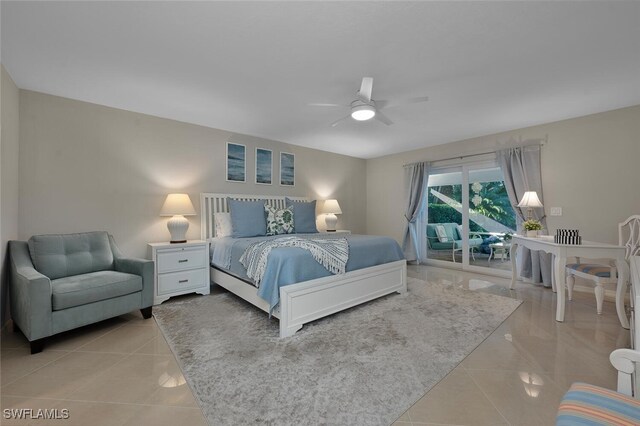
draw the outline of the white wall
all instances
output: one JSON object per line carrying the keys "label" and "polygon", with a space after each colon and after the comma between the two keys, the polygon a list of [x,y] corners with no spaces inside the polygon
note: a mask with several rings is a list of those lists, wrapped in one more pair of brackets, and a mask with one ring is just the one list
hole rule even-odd
{"label": "white wall", "polygon": [[547,217],[547,224],[552,234],[558,228],[577,228],[586,240],[617,243],[617,223],[633,214],[640,214],[640,105],[627,108],[447,144],[373,159],[367,161],[367,233],[388,235],[401,241],[404,223],[405,191],[403,164],[419,161],[431,161],[463,155],[481,153],[506,147],[510,144],[518,144],[519,139],[549,138],[542,150],[542,172],[545,210],[548,216],[550,207],[563,207],[563,217]]}
{"label": "white wall", "polygon": [[3,66],[0,65],[1,70],[0,93],[0,116],[1,138],[0,161],[0,258],[1,265],[0,270],[0,325],[2,325],[8,317],[7,309],[7,268],[6,255],[7,241],[18,238],[18,167],[19,145],[19,91],[12,79]]}
{"label": "white wall", "polygon": [[[146,256],[146,242],[168,241],[167,219],[157,216],[168,192],[188,192],[199,213],[199,192],[211,192],[308,196],[319,199],[334,198],[339,200],[343,213],[339,218],[339,227],[363,233],[366,225],[366,164],[364,160],[247,136],[34,92],[20,90],[20,124],[19,239],[26,239],[35,234],[106,230],[114,234],[116,240],[127,255]],[[279,174],[279,151],[296,153],[296,187],[268,186],[254,184],[255,146],[274,150],[274,180]],[[229,140],[247,145],[247,184],[225,182],[225,142]],[[188,239],[200,238],[200,217],[191,217]]]}

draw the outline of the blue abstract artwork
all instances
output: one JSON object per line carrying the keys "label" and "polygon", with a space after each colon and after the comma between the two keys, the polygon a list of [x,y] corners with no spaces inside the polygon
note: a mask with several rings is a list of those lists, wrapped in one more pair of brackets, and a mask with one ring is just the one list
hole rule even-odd
{"label": "blue abstract artwork", "polygon": [[291,153],[280,152],[280,185],[287,186],[295,186],[295,155]]}
{"label": "blue abstract artwork", "polygon": [[245,182],[246,170],[246,148],[244,145],[227,142],[227,181],[236,182]]}
{"label": "blue abstract artwork", "polygon": [[272,184],[272,151],[268,149],[256,148],[256,173],[255,175],[257,184]]}

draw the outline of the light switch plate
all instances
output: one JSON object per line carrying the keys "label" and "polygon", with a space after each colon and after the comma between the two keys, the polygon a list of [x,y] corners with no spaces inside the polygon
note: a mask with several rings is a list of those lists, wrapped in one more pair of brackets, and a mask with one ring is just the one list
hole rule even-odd
{"label": "light switch plate", "polygon": [[560,207],[551,207],[550,211],[550,215],[553,216],[562,216],[562,208]]}

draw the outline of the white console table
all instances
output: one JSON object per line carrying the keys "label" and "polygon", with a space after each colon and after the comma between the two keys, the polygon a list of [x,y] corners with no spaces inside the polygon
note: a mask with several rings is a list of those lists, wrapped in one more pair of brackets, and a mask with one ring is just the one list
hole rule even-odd
{"label": "white console table", "polygon": [[511,245],[512,279],[510,288],[514,289],[517,278],[516,253],[518,246],[526,247],[531,250],[548,252],[555,256],[553,272],[553,281],[557,297],[556,321],[564,322],[565,304],[566,267],[568,257],[576,257],[592,259],[615,259],[618,275],[616,298],[616,309],[622,327],[629,329],[629,323],[624,308],[624,301],[629,279],[629,267],[625,259],[625,247],[609,244],[585,241],[580,245],[556,244],[551,236],[544,236],[533,238],[515,235],[514,234]]}

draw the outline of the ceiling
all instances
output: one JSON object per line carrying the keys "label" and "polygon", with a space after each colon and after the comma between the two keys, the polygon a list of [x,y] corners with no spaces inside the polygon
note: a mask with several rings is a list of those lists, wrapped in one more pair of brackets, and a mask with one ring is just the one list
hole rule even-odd
{"label": "ceiling", "polygon": [[[1,59],[18,87],[363,158],[374,157],[623,107],[640,104],[640,2],[113,2],[1,2]],[[374,77],[374,99],[393,99],[429,95],[429,102],[384,110],[396,124],[388,127],[378,121],[358,122],[348,120],[333,128],[328,124],[348,114],[348,110],[307,106],[310,102],[350,103],[364,75]]]}

